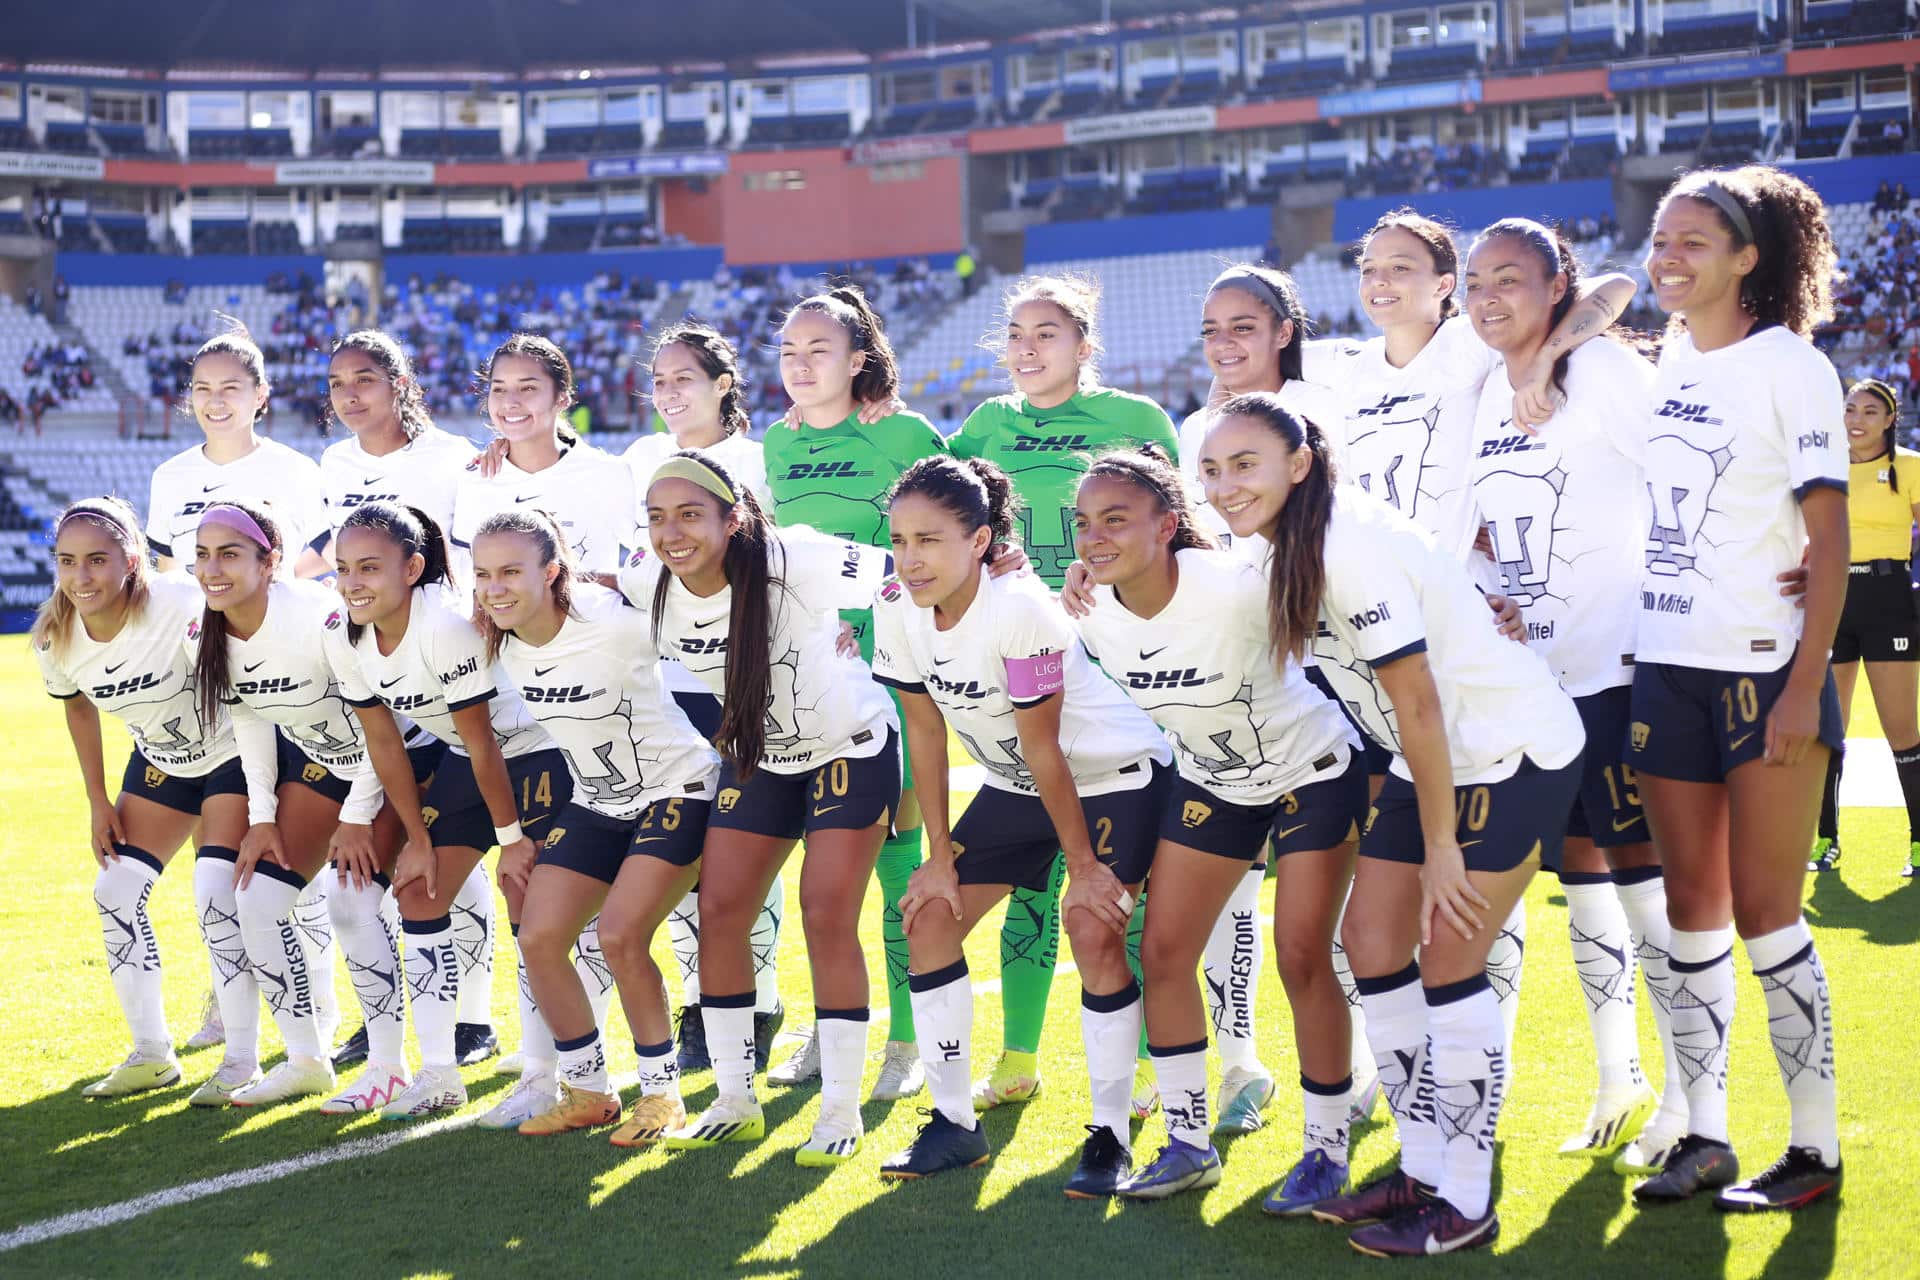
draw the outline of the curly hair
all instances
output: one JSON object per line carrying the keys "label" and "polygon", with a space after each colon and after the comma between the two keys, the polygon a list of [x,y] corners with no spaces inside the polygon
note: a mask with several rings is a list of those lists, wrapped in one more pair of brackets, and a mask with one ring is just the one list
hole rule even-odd
{"label": "curly hair", "polygon": [[[409,359],[397,340],[379,329],[363,329],[349,333],[337,342],[330,356],[330,360],[347,351],[358,351],[366,354],[387,377],[393,392],[395,412],[406,437],[411,441],[434,425],[419,380],[415,377]],[[329,429],[338,421],[329,398],[323,429]]]}
{"label": "curly hair", "polygon": [[[1682,176],[1663,196],[1654,221],[1675,198],[1692,198],[1711,211],[1732,238],[1736,250],[1751,244],[1757,249],[1757,264],[1740,285],[1740,305],[1759,322],[1778,324],[1804,338],[1834,315],[1832,286],[1838,260],[1823,200],[1802,180],[1770,166],[1754,164],[1731,170],[1697,171]],[[1717,200],[1721,195],[1737,204],[1747,225],[1739,227]],[[1684,325],[1684,317],[1674,316],[1668,326]]]}

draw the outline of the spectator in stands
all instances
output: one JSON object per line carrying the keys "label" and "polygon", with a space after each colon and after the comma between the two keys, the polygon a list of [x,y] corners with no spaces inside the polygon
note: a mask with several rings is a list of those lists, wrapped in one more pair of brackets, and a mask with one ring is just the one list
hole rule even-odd
{"label": "spectator in stands", "polygon": [[39,315],[41,311],[41,293],[36,285],[28,285],[25,291],[24,299],[26,309],[30,315],[35,316]]}
{"label": "spectator in stands", "polygon": [[0,387],[0,423],[21,423],[23,416],[21,407],[6,389]]}
{"label": "spectator in stands", "polygon": [[169,279],[164,286],[163,295],[165,302],[172,304],[182,304],[186,301],[187,293],[187,288],[184,282],[178,279]]}

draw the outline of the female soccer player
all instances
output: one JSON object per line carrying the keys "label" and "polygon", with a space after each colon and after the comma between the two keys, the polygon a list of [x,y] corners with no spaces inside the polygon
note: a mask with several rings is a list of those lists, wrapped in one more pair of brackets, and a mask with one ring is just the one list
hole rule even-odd
{"label": "female soccer player", "polygon": [[[1853,693],[1862,661],[1879,719],[1890,744],[1911,743],[1894,747],[1893,758],[1908,813],[1910,846],[1900,875],[1911,879],[1920,867],[1920,718],[1916,714],[1920,683],[1920,611],[1916,611],[1910,567],[1914,519],[1920,512],[1920,455],[1895,444],[1900,397],[1893,387],[1876,379],[1862,379],[1847,393],[1844,418],[1850,463],[1848,497],[1851,558],[1846,596],[1831,655],[1844,731],[1850,719]],[[1830,760],[1810,871],[1834,870],[1841,854],[1837,828],[1838,793],[1845,750],[1841,746]]]}
{"label": "female soccer player", "polygon": [[[902,906],[910,943],[916,1022],[943,1051],[926,1063],[936,1108],[910,1147],[882,1164],[885,1178],[916,1178],[984,1162],[989,1151],[968,1090],[973,995],[961,946],[971,927],[1015,887],[1044,884],[1057,851],[1066,851],[1069,881],[1060,909],[1083,985],[1083,1032],[1092,1091],[1092,1125],[1065,1193],[1076,1198],[1110,1197],[1130,1172],[1130,1101],[1141,1021],[1140,989],[1127,964],[1125,938],[1135,898],[1151,863],[1159,818],[1172,780],[1166,739],[1111,681],[1095,672],[1045,585],[1028,575],[995,579],[984,570],[993,543],[1011,536],[1018,501],[1007,476],[986,460],[927,459],[907,469],[891,495],[890,526],[898,579],[883,587],[876,611],[875,676],[901,691],[908,737],[924,769],[931,857],[914,875]],[[988,771],[986,784],[950,832],[947,823],[947,727]]]}
{"label": "female soccer player", "polygon": [[[359,506],[375,502],[402,503],[422,510],[443,530],[451,521],[455,491],[473,448],[465,439],[434,426],[405,351],[389,334],[371,329],[351,332],[336,344],[329,363],[327,379],[331,417],[352,434],[325,449],[319,464],[330,529],[335,533]],[[450,907],[455,930],[453,946],[460,973],[455,1059],[459,1065],[474,1065],[498,1052],[490,1014],[494,935],[494,891],[484,868],[477,863]],[[336,1068],[363,1060],[367,1051],[364,1027],[332,1056]]]}
{"label": "female soccer player", "polygon": [[[1503,360],[1485,379],[1474,426],[1470,481],[1504,594],[1521,607],[1530,646],[1545,659],[1580,711],[1588,744],[1558,878],[1568,905],[1568,931],[1596,1049],[1599,1086],[1585,1126],[1562,1143],[1564,1156],[1601,1156],[1634,1142],[1621,1157],[1622,1170],[1646,1171],[1684,1133],[1686,1109],[1679,1068],[1669,1042],[1667,1011],[1672,1002],[1664,887],[1626,751],[1629,695],[1644,548],[1632,531],[1647,513],[1644,423],[1651,412],[1652,366],[1619,341],[1591,342],[1558,357],[1550,367],[1558,406],[1535,436],[1513,423],[1514,382],[1534,367],[1551,330],[1574,307],[1581,266],[1563,237],[1530,219],[1503,219],[1488,227],[1471,247],[1465,274],[1466,312],[1479,338]],[[1667,1063],[1667,1092],[1659,1117],[1638,1137],[1656,1102],[1639,1069],[1634,984],[1636,953],[1647,976]]]}
{"label": "female soccer player", "polygon": [[1119,1188],[1129,1198],[1161,1198],[1218,1182],[1222,1168],[1209,1136],[1206,1079],[1206,1011],[1193,975],[1209,935],[1195,924],[1218,918],[1272,840],[1276,866],[1274,925],[1276,954],[1293,1013],[1305,1113],[1305,1153],[1266,1208],[1277,1214],[1302,1214],[1346,1184],[1350,1061],[1347,1005],[1332,966],[1332,934],[1351,874],[1354,843],[1367,808],[1366,768],[1354,734],[1337,707],[1284,656],[1276,664],[1268,639],[1267,586],[1258,569],[1214,547],[1196,524],[1181,476],[1160,456],[1115,452],[1097,459],[1077,489],[1078,552],[1094,578],[1096,607],[1075,624],[1090,653],[1171,738],[1178,772],[1160,820],[1142,954],[1147,1032],[1166,1110],[1169,1142],[1158,1158]]}
{"label": "female soccer player", "polygon": [[[545,838],[546,824],[572,793],[565,761],[493,661],[470,617],[469,598],[449,582],[445,537],[426,512],[377,500],[355,506],[334,537],[339,588],[348,608],[348,626],[321,635],[345,699],[363,719],[404,715],[448,745],[423,800],[398,741],[372,724],[368,737],[373,765],[409,839],[396,858],[391,877],[404,932],[404,963],[422,1066],[408,1088],[380,1105],[385,1118],[417,1118],[465,1106],[457,1016],[468,972],[458,964],[461,947],[451,916],[487,849],[499,844],[507,861],[525,863],[535,852],[523,826]],[[525,1014],[535,1059],[551,1039],[534,1008]],[[545,1090],[549,1100],[558,1091],[549,1070]]]}
{"label": "female soccer player", "polygon": [[[1716,1187],[1724,1210],[1795,1209],[1836,1193],[1841,1182],[1828,984],[1802,911],[1802,885],[1829,753],[1844,741],[1837,697],[1827,662],[1848,583],[1847,464],[1842,445],[1843,397],[1834,368],[1805,338],[1830,312],[1834,249],[1821,201],[1801,180],[1762,165],[1681,177],[1658,206],[1646,261],[1656,299],[1671,317],[1655,387],[1646,466],[1652,497],[1632,693],[1630,755],[1667,877],[1674,977],[1673,1040],[1687,1074],[1688,1130],[1658,1173],[1635,1190],[1642,1202],[1683,1199]],[[1762,1174],[1742,1184],[1727,1130],[1727,1055],[1734,1000],[1732,941],[1737,928],[1765,992],[1771,1036],[1792,1114],[1788,1151]],[[1775,592],[1772,578],[1802,560],[1808,566],[1804,613]]]}
{"label": "female soccer player", "polygon": [[815,998],[823,1102],[811,1136],[795,1155],[803,1166],[829,1166],[849,1160],[860,1144],[859,1086],[867,1044],[868,974],[857,931],[861,904],[899,797],[899,730],[890,700],[862,661],[837,655],[838,612],[871,601],[889,562],[879,550],[797,528],[776,535],[753,494],[707,454],[687,450],[657,466],[646,499],[652,555],[636,551],[619,577],[622,591],[636,608],[649,611],[657,643],[722,700],[718,796],[707,830],[702,883],[702,1009],[719,1095],[701,1117],[668,1137],[667,1147],[689,1149],[764,1137],[764,1119],[752,1085],[755,1059],[751,930],[774,877],[798,840],[806,839],[801,892]]}
{"label": "female soccer player", "polygon": [[1537,654],[1497,641],[1479,592],[1454,553],[1377,498],[1335,485],[1330,447],[1316,424],[1300,422],[1267,393],[1229,399],[1203,447],[1201,467],[1209,498],[1240,537],[1259,532],[1271,543],[1270,635],[1274,653],[1300,657],[1310,646],[1337,693],[1395,759],[1363,837],[1344,924],[1345,946],[1367,1009],[1368,1034],[1402,1140],[1400,1169],[1353,1192],[1312,1206],[1316,1219],[1361,1226],[1350,1239],[1356,1250],[1380,1256],[1416,1256],[1491,1245],[1499,1231],[1490,1196],[1496,1125],[1505,1090],[1509,1038],[1486,973],[1488,948],[1538,867],[1555,865],[1579,774],[1582,731],[1577,711]]}
{"label": "female soccer player", "polygon": [[[134,1043],[128,1059],[82,1091],[87,1097],[115,1097],[171,1084],[181,1078],[163,1011],[159,946],[147,911],[147,899],[164,868],[198,823],[193,893],[228,1030],[226,1061],[190,1098],[193,1105],[221,1105],[233,1091],[259,1080],[256,1039],[258,993],[236,930],[232,867],[245,827],[245,784],[225,710],[203,722],[179,637],[202,608],[200,591],[181,574],[157,577],[149,570],[147,548],[133,510],[116,498],[97,498],[70,504],[55,524],[53,556],[56,586],[36,617],[31,640],[47,692],[61,700],[91,809],[89,847],[100,869],[93,890],[107,952],[108,972]],[[101,709],[122,720],[134,740],[117,801],[108,798],[101,739]]]}
{"label": "female soccer player", "polygon": [[663,689],[658,670],[659,653],[645,615],[603,587],[575,581],[564,528],[544,511],[508,510],[490,517],[477,528],[473,547],[477,601],[488,654],[497,659],[537,721],[558,745],[572,779],[572,798],[553,820],[534,865],[524,844],[503,855],[501,875],[523,893],[519,939],[528,975],[558,1053],[559,1098],[518,1127],[523,1135],[546,1135],[620,1120],[623,1104],[609,1084],[597,1013],[570,957],[587,923],[600,917],[601,945],[634,1034],[642,1094],[630,1121],[612,1135],[617,1145],[649,1144],[685,1117],[664,989],[650,952],[653,935],[693,882],[713,797],[718,758]]}

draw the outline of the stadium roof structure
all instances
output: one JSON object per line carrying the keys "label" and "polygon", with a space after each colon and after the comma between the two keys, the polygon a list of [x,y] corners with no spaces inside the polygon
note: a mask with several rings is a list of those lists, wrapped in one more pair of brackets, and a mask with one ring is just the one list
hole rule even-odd
{"label": "stadium roof structure", "polygon": [[1112,21],[1115,25],[1219,11],[1220,4],[1151,3],[1146,0],[912,0],[877,0],[272,0],[265,4],[235,0],[15,0],[0,38],[0,58],[10,62],[104,65],[164,71],[208,67],[299,70],[457,67],[519,72],[532,68],[745,61],[760,56],[840,50],[864,53],[905,48],[911,41],[1005,40],[1040,31]]}

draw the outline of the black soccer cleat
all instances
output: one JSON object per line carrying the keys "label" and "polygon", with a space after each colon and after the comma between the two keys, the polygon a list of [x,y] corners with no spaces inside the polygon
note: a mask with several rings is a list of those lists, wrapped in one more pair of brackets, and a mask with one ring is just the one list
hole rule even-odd
{"label": "black soccer cleat", "polygon": [[1423,1200],[1418,1208],[1360,1228],[1349,1237],[1349,1245],[1359,1253],[1378,1258],[1418,1257],[1488,1248],[1499,1238],[1499,1221],[1491,1206],[1481,1218],[1469,1219],[1448,1202],[1437,1197]]}
{"label": "black soccer cleat", "polygon": [[755,1070],[760,1073],[767,1069],[771,1049],[775,1038],[785,1021],[784,1003],[776,1005],[772,1011],[765,1013],[755,1012],[754,1019]]}
{"label": "black soccer cleat", "polygon": [[677,1060],[680,1071],[684,1074],[691,1071],[710,1069],[712,1065],[706,1040],[703,1015],[698,1003],[680,1007],[676,1016],[676,1035],[678,1042]]}
{"label": "black soccer cleat", "polygon": [[971,1130],[956,1124],[937,1108],[921,1110],[927,1119],[908,1148],[884,1161],[880,1169],[880,1177],[890,1180],[909,1180],[929,1177],[948,1170],[977,1167],[987,1162],[991,1151],[984,1130],[977,1121]]}
{"label": "black soccer cleat", "polygon": [[1417,1211],[1434,1200],[1437,1191],[1397,1168],[1362,1185],[1349,1194],[1335,1196],[1311,1206],[1311,1215],[1315,1220],[1344,1226],[1360,1226],[1387,1221]]}
{"label": "black soccer cleat", "polygon": [[1825,1197],[1838,1195],[1842,1181],[1841,1165],[1826,1166],[1815,1148],[1791,1147],[1772,1166],[1751,1180],[1724,1188],[1716,1198],[1715,1208],[1732,1212],[1791,1211],[1806,1207]]}
{"label": "black soccer cleat", "polygon": [[474,1066],[497,1055],[499,1048],[496,1036],[490,1025],[483,1023],[456,1022],[454,1040],[456,1065],[462,1067]]}
{"label": "black soccer cleat", "polygon": [[1130,1150],[1110,1129],[1103,1125],[1086,1125],[1089,1135],[1084,1143],[1078,1165],[1064,1188],[1065,1196],[1075,1199],[1103,1199],[1113,1197],[1132,1172]]}
{"label": "black soccer cleat", "polygon": [[331,1054],[331,1062],[336,1071],[366,1062],[369,1055],[369,1045],[367,1028],[363,1025]]}
{"label": "black soccer cleat", "polygon": [[1724,1188],[1735,1182],[1740,1174],[1736,1155],[1728,1144],[1689,1134],[1681,1139],[1668,1155],[1661,1171],[1637,1186],[1633,1192],[1635,1200],[1641,1203],[1671,1203],[1690,1199],[1700,1191]]}

